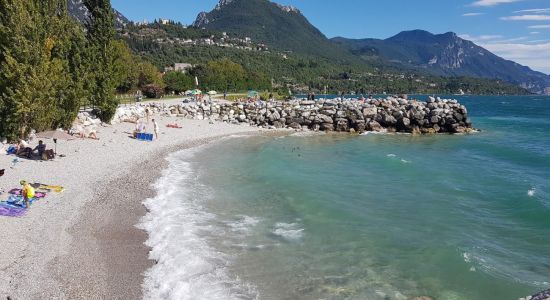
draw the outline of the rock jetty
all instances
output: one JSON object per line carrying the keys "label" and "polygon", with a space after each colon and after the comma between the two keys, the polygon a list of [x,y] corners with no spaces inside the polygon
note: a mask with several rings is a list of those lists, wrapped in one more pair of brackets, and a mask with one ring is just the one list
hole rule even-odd
{"label": "rock jetty", "polygon": [[[474,131],[466,107],[456,100],[435,98],[431,97],[425,102],[389,97],[385,99],[372,99],[364,101],[354,100],[328,100],[322,99],[318,101],[300,100],[265,102],[204,103],[182,104],[169,106],[161,104],[147,104],[151,112],[194,119],[217,121],[239,124],[245,124],[268,128],[287,128],[320,131],[353,132],[363,133],[368,131],[381,132],[400,132],[418,134],[453,133],[468,133]],[[119,108],[113,122],[134,121],[144,116],[143,104],[138,107],[132,106]]]}

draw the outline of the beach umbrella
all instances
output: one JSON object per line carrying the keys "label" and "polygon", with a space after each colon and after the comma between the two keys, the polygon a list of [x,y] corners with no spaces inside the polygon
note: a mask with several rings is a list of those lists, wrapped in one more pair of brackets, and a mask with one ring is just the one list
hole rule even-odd
{"label": "beach umbrella", "polygon": [[75,138],[64,131],[57,130],[53,130],[51,131],[47,131],[39,133],[36,135],[38,138],[49,139],[53,139],[55,146],[55,152],[57,155],[57,140],[66,140],[64,141],[74,140]]}
{"label": "beach umbrella", "polygon": [[216,95],[217,93],[217,91],[210,91],[209,90],[208,95]]}
{"label": "beach umbrella", "polygon": [[191,90],[187,90],[186,92],[185,90],[185,95],[192,95],[192,91]]}
{"label": "beach umbrella", "polygon": [[250,98],[254,98],[258,96],[260,94],[256,91],[251,90],[251,91],[248,92],[248,97]]}
{"label": "beach umbrella", "polygon": [[202,91],[198,89],[194,89],[196,90],[192,90],[191,93],[193,95],[198,95],[202,94]]}

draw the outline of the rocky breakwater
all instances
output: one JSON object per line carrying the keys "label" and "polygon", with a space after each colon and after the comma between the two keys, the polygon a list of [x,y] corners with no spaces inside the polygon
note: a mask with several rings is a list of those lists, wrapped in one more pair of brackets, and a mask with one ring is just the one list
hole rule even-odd
{"label": "rocky breakwater", "polygon": [[363,101],[353,100],[322,100],[317,101],[295,100],[284,102],[257,102],[251,103],[197,104],[170,106],[163,111],[167,114],[196,119],[207,119],[238,124],[244,123],[256,126],[271,128],[282,128],[307,129],[316,131],[361,132],[371,131],[380,132],[403,132],[417,134],[456,133],[466,133],[474,131],[465,106],[454,100],[435,98],[430,97],[427,102],[389,97],[385,99],[375,99]]}

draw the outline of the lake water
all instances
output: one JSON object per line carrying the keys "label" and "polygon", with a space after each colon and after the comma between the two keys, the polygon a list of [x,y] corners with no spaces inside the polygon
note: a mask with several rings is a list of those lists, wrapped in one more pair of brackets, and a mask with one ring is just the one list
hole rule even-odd
{"label": "lake water", "polygon": [[365,135],[330,134],[317,136],[257,137],[235,137],[207,146],[170,155],[170,167],[156,184],[160,194],[147,202],[150,212],[141,225],[149,231],[152,256],[160,262],[148,272],[145,285],[148,298],[185,299],[409,299],[426,295],[435,299],[516,299],[550,287],[550,97],[492,97],[456,96],[468,108],[475,127],[483,130],[476,134],[455,136]]}

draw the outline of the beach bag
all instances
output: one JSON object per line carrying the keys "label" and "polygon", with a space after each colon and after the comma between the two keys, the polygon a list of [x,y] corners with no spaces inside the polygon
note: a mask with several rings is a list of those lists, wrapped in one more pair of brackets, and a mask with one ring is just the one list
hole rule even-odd
{"label": "beach bag", "polygon": [[45,150],[42,155],[42,160],[50,160],[55,158],[55,154],[53,150],[49,149],[51,150]]}
{"label": "beach bag", "polygon": [[17,153],[16,152],[16,148],[14,146],[10,146],[6,151],[8,155],[13,154]]}
{"label": "beach bag", "polygon": [[50,149],[51,150],[46,150],[45,152],[48,158],[49,159],[53,159],[55,158],[55,154],[54,150]]}

